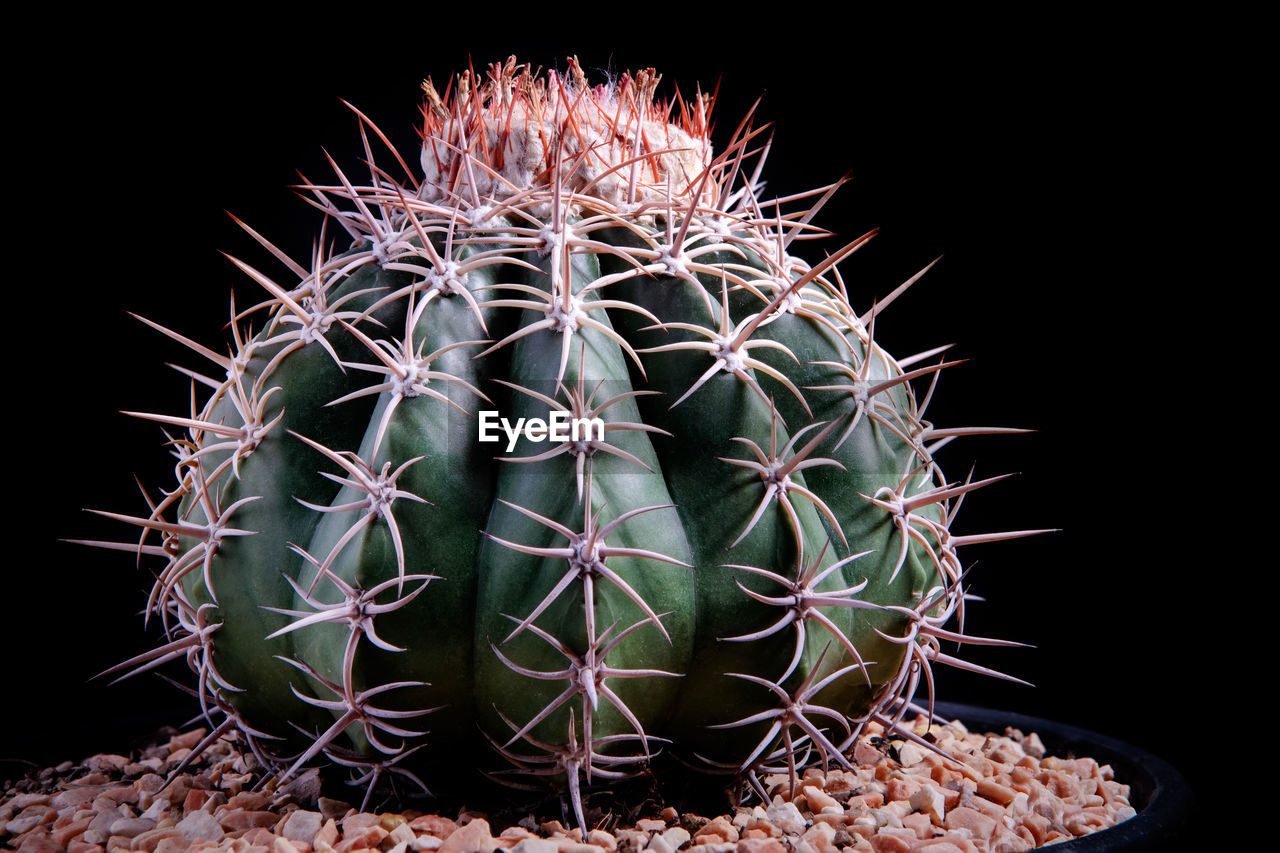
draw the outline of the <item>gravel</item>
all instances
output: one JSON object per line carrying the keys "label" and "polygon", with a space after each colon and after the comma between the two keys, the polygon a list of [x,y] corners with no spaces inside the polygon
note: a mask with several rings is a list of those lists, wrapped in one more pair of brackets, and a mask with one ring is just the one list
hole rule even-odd
{"label": "gravel", "polygon": [[969,733],[958,723],[928,726],[922,717],[914,731],[951,757],[950,761],[910,741],[886,736],[873,723],[854,747],[854,770],[808,770],[793,789],[785,774],[763,779],[770,801],[714,816],[681,813],[672,805],[626,824],[609,819],[585,834],[556,820],[538,821],[530,813],[513,822],[467,808],[451,816],[414,811],[370,813],[319,795],[314,779],[305,777],[277,791],[270,783],[255,791],[262,777],[255,758],[222,740],[166,781],[207,732],[197,728],[131,756],[103,754],[41,770],[7,786],[0,798],[0,844],[26,852],[100,853],[117,850],[159,853],[218,849],[235,853],[326,853],[437,851],[441,853],[641,853],[832,853],[848,851],[863,853],[1014,853],[1096,832],[1133,816],[1128,786],[1114,780],[1111,768],[1090,758],[1047,757],[1038,736],[1011,729],[1002,735]]}

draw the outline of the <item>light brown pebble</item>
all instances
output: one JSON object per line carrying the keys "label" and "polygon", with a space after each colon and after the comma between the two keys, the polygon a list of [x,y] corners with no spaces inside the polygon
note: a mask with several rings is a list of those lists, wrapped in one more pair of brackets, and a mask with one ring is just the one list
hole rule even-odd
{"label": "light brown pebble", "polygon": [[586,840],[587,844],[598,846],[605,850],[616,850],[617,844],[617,838],[609,832],[601,829],[593,829],[588,832]]}
{"label": "light brown pebble", "polygon": [[964,849],[951,841],[944,839],[937,839],[939,840],[929,841],[912,848],[912,853],[965,853]]}
{"label": "light brown pebble", "polygon": [[104,848],[99,844],[93,844],[81,839],[72,839],[67,843],[66,848],[67,853],[105,853]]}
{"label": "light brown pebble", "polygon": [[[46,822],[52,822],[52,818],[46,821],[43,813],[28,813],[12,819],[4,825],[5,832],[13,836],[19,836]],[[48,814],[51,816],[56,814],[51,809]]]}
{"label": "light brown pebble", "polygon": [[[687,829],[681,826],[675,826],[667,829],[661,833],[662,839],[674,850],[678,849],[691,840],[691,834]],[[699,835],[701,835],[702,830],[699,830]]]}
{"label": "light brown pebble", "polygon": [[86,760],[85,765],[88,769],[106,772],[118,772],[123,770],[129,763],[129,759],[125,756],[114,754],[97,754]]}
{"label": "light brown pebble", "polygon": [[783,801],[780,796],[775,798],[766,809],[767,820],[789,834],[800,835],[807,827],[807,822],[794,803]]}
{"label": "light brown pebble", "polygon": [[174,828],[191,842],[202,841],[209,841],[218,842],[226,835],[216,817],[202,810],[193,812],[184,817]]}
{"label": "light brown pebble", "polygon": [[780,840],[773,838],[753,838],[749,837],[740,839],[735,849],[737,853],[787,853],[787,848]]}
{"label": "light brown pebble", "polygon": [[329,818],[317,833],[311,843],[314,848],[318,849],[322,846],[329,847],[336,843],[339,837],[339,832],[335,819]]}
{"label": "light brown pebble", "polygon": [[356,850],[367,848],[376,848],[389,835],[388,831],[377,825],[361,827],[351,832],[344,832],[343,840],[334,846],[335,853],[349,853]]}
{"label": "light brown pebble", "polygon": [[323,816],[318,812],[301,809],[296,809],[288,814],[282,821],[277,830],[278,834],[289,841],[302,841],[310,844],[323,825]]}
{"label": "light brown pebble", "polygon": [[926,752],[914,743],[906,743],[898,747],[899,763],[904,767],[912,767],[923,761],[925,757]]}
{"label": "light brown pebble", "polygon": [[113,822],[109,828],[110,834],[114,836],[122,836],[132,838],[156,828],[157,823],[154,819],[141,817],[121,818]]}
{"label": "light brown pebble", "polygon": [[273,811],[250,811],[242,809],[235,809],[218,815],[220,823],[225,831],[229,833],[243,832],[250,829],[262,827],[274,827],[280,819]]}
{"label": "light brown pebble", "polygon": [[815,786],[807,786],[804,790],[804,796],[810,810],[814,812],[820,812],[825,808],[839,808],[838,802],[822,789]]}
{"label": "light brown pebble", "polygon": [[140,793],[155,794],[163,788],[165,784],[165,778],[156,773],[148,773],[134,781],[134,787]]}
{"label": "light brown pebble", "polygon": [[913,810],[925,815],[933,825],[941,826],[945,815],[945,797],[942,791],[932,785],[923,785],[909,797],[909,803]]}
{"label": "light brown pebble", "polygon": [[417,832],[426,833],[441,839],[445,839],[453,832],[458,829],[458,825],[454,820],[437,815],[425,815],[412,819],[408,825]]}
{"label": "light brown pebble", "polygon": [[653,853],[673,853],[675,849],[662,835],[654,835],[649,841],[644,849]]}
{"label": "light brown pebble", "polygon": [[944,821],[944,826],[948,829],[964,829],[970,832],[976,837],[985,839],[990,837],[994,831],[997,821],[977,810],[966,806],[958,806],[947,814]]}
{"label": "light brown pebble", "polygon": [[165,841],[171,841],[183,846],[187,845],[187,839],[177,830],[171,827],[162,829],[158,828],[140,834],[134,837],[129,847],[134,851],[157,851]]}
{"label": "light brown pebble", "polygon": [[1014,799],[1017,792],[1010,788],[991,779],[983,779],[977,783],[977,792],[979,796],[1002,806],[1008,806]]}
{"label": "light brown pebble", "polygon": [[727,817],[720,815],[705,824],[694,833],[693,837],[696,843],[716,843],[717,839],[720,843],[737,842],[739,835],[738,831]]}
{"label": "light brown pebble", "polygon": [[867,766],[873,766],[883,760],[885,756],[879,750],[874,747],[864,739],[859,739],[855,746],[854,755],[854,759],[857,764]]}
{"label": "light brown pebble", "polygon": [[449,835],[439,849],[443,853],[489,853],[496,848],[496,843],[493,839],[487,819],[477,818],[464,825]]}
{"label": "light brown pebble", "polygon": [[[717,842],[694,845],[687,848],[688,853],[735,853],[736,849],[736,843],[732,842],[721,843]],[[811,851],[804,851],[797,847],[795,853],[811,853]]]}
{"label": "light brown pebble", "polygon": [[76,807],[92,801],[102,791],[102,786],[87,786],[85,787],[73,788],[63,791],[51,798],[48,802],[48,806],[55,810],[59,810],[69,807]]}
{"label": "light brown pebble", "polygon": [[15,813],[19,812],[28,807],[34,805],[50,805],[51,795],[43,793],[24,793],[15,795],[5,805],[14,809]]}
{"label": "light brown pebble", "polygon": [[198,728],[187,732],[178,734],[171,737],[166,745],[171,757],[173,753],[183,750],[190,750],[200,743],[208,733],[206,728]]}
{"label": "light brown pebble", "polygon": [[63,853],[64,847],[56,843],[46,834],[33,834],[26,837],[17,846],[18,853]]}
{"label": "light brown pebble", "polygon": [[402,820],[389,831],[388,838],[391,845],[408,844],[418,839],[416,833],[408,827],[407,823]]}
{"label": "light brown pebble", "polygon": [[367,813],[350,813],[338,822],[344,834],[344,836],[353,832],[370,826],[379,825],[380,821],[378,815]]}
{"label": "light brown pebble", "polygon": [[913,830],[902,828],[890,828],[879,832],[869,839],[871,846],[876,853],[911,853],[911,850],[919,840]]}
{"label": "light brown pebble", "polygon": [[74,838],[83,834],[92,821],[92,816],[85,816],[54,829],[51,833],[51,838],[60,845],[65,846]]}
{"label": "light brown pebble", "polygon": [[560,847],[554,840],[535,837],[528,837],[517,841],[511,849],[511,853],[559,853]]}

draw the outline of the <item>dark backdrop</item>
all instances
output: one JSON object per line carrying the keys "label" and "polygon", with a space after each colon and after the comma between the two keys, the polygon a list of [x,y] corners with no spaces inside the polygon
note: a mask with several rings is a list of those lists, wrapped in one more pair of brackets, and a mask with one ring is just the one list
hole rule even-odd
{"label": "dark backdrop", "polygon": [[6,402],[12,509],[3,621],[5,702],[0,757],[54,761],[127,746],[128,738],[181,717],[173,689],[151,678],[110,688],[90,676],[147,645],[138,615],[148,581],[127,556],[101,553],[56,540],[119,534],[81,507],[142,512],[134,475],[154,489],[167,483],[169,463],[157,427],[118,414],[127,409],[182,410],[187,389],[165,362],[194,360],[126,314],[135,311],[205,341],[219,342],[231,286],[246,306],[257,294],[218,252],[266,263],[263,254],[222,212],[231,211],[302,259],[318,219],[288,188],[297,175],[328,179],[324,150],[359,174],[358,125],[339,98],[357,105],[412,153],[421,77],[443,80],[470,59],[478,68],[509,55],[557,67],[576,52],[589,75],[657,65],[665,90],[720,86],[717,139],[722,140],[761,92],[760,117],[778,126],[766,176],[778,195],[853,176],[817,221],[846,240],[876,225],[881,235],[842,266],[856,304],[865,307],[940,254],[943,262],[882,316],[876,335],[898,355],[946,343],[969,362],[945,374],[929,414],[939,423],[1012,425],[1035,429],[1035,435],[957,442],[943,458],[953,477],[1019,474],[965,501],[962,532],[1033,527],[1063,528],[1050,536],[965,551],[974,564],[969,628],[1037,646],[976,656],[1037,686],[1017,687],[970,675],[943,678],[943,697],[1060,719],[1156,750],[1200,780],[1212,692],[1227,678],[1216,659],[1189,637],[1205,565],[1188,494],[1203,473],[1197,452],[1183,450],[1184,377],[1197,368],[1199,336],[1171,294],[1186,274],[1177,234],[1168,230],[1173,131],[1185,121],[1172,93],[1198,74],[1195,57],[1167,61],[1146,27],[1088,29],[1053,19],[881,24],[849,17],[823,36],[767,25],[753,33],[675,27],[610,48],[601,36],[447,38],[444,28],[387,21],[382,40],[365,33],[376,21],[289,34],[212,21],[162,40],[142,39],[101,21],[49,45],[46,74],[15,87],[9,172],[23,190],[7,199],[26,224],[8,229],[10,287],[10,375],[19,381]]}

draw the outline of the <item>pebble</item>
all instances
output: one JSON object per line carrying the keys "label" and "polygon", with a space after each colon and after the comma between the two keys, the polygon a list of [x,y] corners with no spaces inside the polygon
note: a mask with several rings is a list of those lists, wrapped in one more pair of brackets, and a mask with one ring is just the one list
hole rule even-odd
{"label": "pebble", "polygon": [[279,829],[279,835],[290,841],[306,842],[309,846],[323,825],[323,817],[321,813],[302,809],[295,809],[282,822]]}
{"label": "pebble", "polygon": [[[630,824],[582,832],[552,820],[539,824],[530,816],[495,833],[486,814],[464,811],[454,817],[416,812],[367,814],[340,800],[306,795],[299,780],[279,791],[254,792],[256,761],[224,741],[214,745],[168,785],[161,773],[177,764],[207,734],[202,728],[179,734],[137,756],[102,754],[39,771],[0,796],[0,846],[36,853],[108,853],[113,850],[165,853],[220,849],[233,853],[420,853],[641,853],[994,853],[1015,853],[1093,833],[1134,816],[1127,785],[1115,780],[1112,768],[1088,757],[1061,759],[1048,755],[1036,733],[972,734],[957,724],[926,726],[922,718],[914,729],[955,759],[950,762],[910,741],[885,739],[885,732],[873,723],[853,746],[854,769],[826,772],[811,767],[795,785],[785,774],[764,779],[770,802],[708,817],[666,807]],[[315,808],[299,808],[294,796]]]}

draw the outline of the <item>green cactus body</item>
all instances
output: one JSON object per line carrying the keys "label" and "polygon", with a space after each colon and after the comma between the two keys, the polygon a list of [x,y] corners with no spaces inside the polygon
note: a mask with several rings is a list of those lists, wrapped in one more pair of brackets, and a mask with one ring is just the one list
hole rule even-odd
{"label": "green cactus body", "polygon": [[[813,211],[778,214],[757,201],[745,156],[752,134],[744,127],[718,158],[707,141],[705,101],[656,103],[651,72],[592,89],[578,73],[541,80],[509,62],[477,89],[465,74],[450,104],[428,87],[422,171],[398,184],[377,169],[368,184],[314,188],[329,216],[355,239],[347,253],[286,266],[297,280],[287,286],[236,262],[268,291],[267,301],[237,325],[232,357],[223,359],[170,332],[220,365],[210,399],[186,417],[143,415],[186,430],[178,446],[178,488],[146,518],[129,519],[166,540],[143,549],[167,560],[150,606],[174,626],[175,641],[133,665],[190,650],[208,706],[288,776],[325,756],[355,767],[431,774],[456,756],[500,776],[534,775],[568,787],[581,818],[580,786],[626,775],[663,755],[748,778],[805,761],[844,762],[843,751],[868,719],[892,723],[952,633],[942,627],[962,601],[951,522],[959,497],[981,483],[951,484],[935,465],[930,445],[963,431],[936,430],[921,417],[912,381],[931,382],[946,364],[932,354],[898,362],[877,346],[833,269],[865,236],[813,267],[787,253]],[[513,439],[498,418],[528,427]]]}

